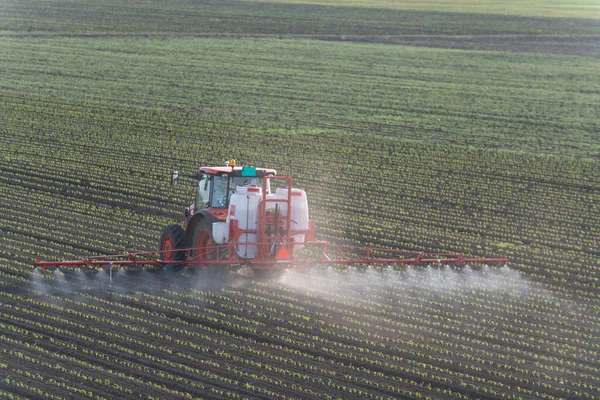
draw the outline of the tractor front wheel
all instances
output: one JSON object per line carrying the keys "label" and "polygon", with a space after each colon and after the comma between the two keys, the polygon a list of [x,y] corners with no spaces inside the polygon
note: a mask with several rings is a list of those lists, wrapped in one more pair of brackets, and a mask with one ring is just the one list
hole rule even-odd
{"label": "tractor front wheel", "polygon": [[183,228],[175,223],[166,227],[163,231],[161,236],[159,245],[160,249],[160,260],[163,261],[166,268],[180,269],[184,266],[180,261],[185,261],[185,251],[179,249],[184,249],[185,241],[185,232]]}

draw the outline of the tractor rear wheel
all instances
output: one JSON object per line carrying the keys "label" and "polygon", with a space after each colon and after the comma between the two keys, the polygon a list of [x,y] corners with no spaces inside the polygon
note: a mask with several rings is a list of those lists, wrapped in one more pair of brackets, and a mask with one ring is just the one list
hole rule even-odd
{"label": "tractor rear wheel", "polygon": [[217,264],[211,263],[212,260],[216,260],[220,258],[218,255],[219,250],[212,247],[217,246],[212,237],[211,223],[204,219],[199,221],[194,228],[190,253],[188,261],[201,262],[193,265],[199,266],[203,271],[207,278],[214,278],[222,276],[226,270],[226,265],[222,264]]}
{"label": "tractor rear wheel", "polygon": [[183,249],[185,244],[185,232],[183,228],[175,223],[166,227],[163,231],[161,236],[159,245],[161,253],[160,254],[160,260],[164,262],[166,268],[180,270],[184,265],[177,262],[185,261],[185,251],[178,249]]}

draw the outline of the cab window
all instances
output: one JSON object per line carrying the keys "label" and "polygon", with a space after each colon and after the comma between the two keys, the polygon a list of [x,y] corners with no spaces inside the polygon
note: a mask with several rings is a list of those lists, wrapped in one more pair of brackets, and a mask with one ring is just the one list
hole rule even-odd
{"label": "cab window", "polygon": [[196,194],[195,205],[195,209],[198,210],[206,207],[210,199],[210,185],[211,181],[210,176],[204,175],[199,182]]}
{"label": "cab window", "polygon": [[221,176],[214,176],[213,181],[213,188],[212,201],[211,206],[218,208],[224,208],[228,207],[228,202],[229,198],[228,193],[228,178]]}
{"label": "cab window", "polygon": [[229,196],[235,192],[237,186],[249,185],[253,185],[257,186],[262,187],[263,179],[258,177],[233,177],[229,188],[230,194]]}
{"label": "cab window", "polygon": [[[213,187],[211,205],[212,207],[221,208],[227,208],[232,194],[234,193],[237,186],[244,185],[254,185],[262,187],[263,179],[259,177],[235,177],[213,176]],[[269,191],[267,187],[267,194]]]}

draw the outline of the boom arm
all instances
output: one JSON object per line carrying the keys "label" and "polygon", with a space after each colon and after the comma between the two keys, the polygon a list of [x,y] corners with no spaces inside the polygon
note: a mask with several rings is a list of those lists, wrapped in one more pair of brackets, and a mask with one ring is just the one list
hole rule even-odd
{"label": "boom arm", "polygon": [[[247,260],[238,258],[233,243],[217,246],[212,246],[205,248],[207,253],[223,254],[222,258],[211,260],[210,264],[221,265],[245,265],[257,269],[286,269],[319,265],[377,265],[410,264],[414,265],[443,264],[495,264],[501,266],[507,263],[508,259],[505,253],[502,257],[491,258],[485,257],[468,257],[462,254],[398,250],[368,247],[334,245],[323,241],[305,242],[306,251],[317,256],[295,259],[279,260],[276,264],[254,260]],[[172,261],[166,262],[159,260],[160,250],[151,252],[140,252],[98,256],[89,256],[79,260],[69,261],[42,261],[37,257],[34,265],[44,270],[60,268],[80,268],[84,270],[129,268],[127,269],[161,268],[166,264],[196,265],[202,268],[206,261],[202,260],[197,261],[189,260],[176,262]],[[179,250],[187,252],[195,249],[190,248]],[[227,249],[232,251],[222,251]]]}

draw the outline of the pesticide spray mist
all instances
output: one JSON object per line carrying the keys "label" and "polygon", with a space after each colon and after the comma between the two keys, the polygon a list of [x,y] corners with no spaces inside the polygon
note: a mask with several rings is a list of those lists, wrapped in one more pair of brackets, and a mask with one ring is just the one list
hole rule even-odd
{"label": "pesticide spray mist", "polygon": [[281,278],[280,283],[289,287],[311,292],[324,294],[349,295],[354,293],[396,290],[396,294],[409,290],[416,290],[425,293],[446,293],[456,291],[468,291],[475,290],[496,293],[527,292],[533,289],[532,284],[525,279],[520,273],[511,269],[507,266],[500,268],[486,266],[478,267],[466,266],[460,269],[442,265],[438,266],[395,268],[391,266],[383,268],[368,267],[364,268],[351,267],[343,268],[324,267],[307,270],[289,271]]}
{"label": "pesticide spray mist", "polygon": [[108,296],[112,293],[130,294],[141,292],[152,295],[164,295],[166,291],[183,293],[192,291],[219,290],[226,287],[242,287],[252,284],[252,274],[227,274],[217,277],[207,275],[204,271],[183,269],[179,271],[172,271],[163,269],[153,271],[145,269],[137,271],[115,270],[111,272],[103,270],[85,272],[79,269],[62,271],[58,269],[51,273],[43,273],[36,269],[32,274],[29,283],[29,288],[35,293],[45,296],[66,297],[71,298],[86,294],[91,294],[103,297]]}
{"label": "pesticide spray mist", "polygon": [[[499,268],[486,266],[473,268],[468,266],[458,270],[441,264],[440,266],[395,268],[390,266],[384,268],[372,267],[361,268],[352,266],[345,268],[324,267],[296,270],[289,270],[278,280],[270,283],[281,284],[291,289],[296,289],[315,293],[345,295],[366,292],[389,291],[395,289],[397,293],[408,290],[417,290],[425,293],[446,292],[460,290],[479,290],[494,293],[525,292],[533,290],[533,286],[519,273],[506,266]],[[150,294],[157,294],[165,290],[217,290],[224,287],[243,287],[252,284],[253,274],[226,274],[218,279],[207,277],[200,271],[196,273],[186,270],[175,272],[163,270],[155,271],[142,270],[137,272],[115,271],[111,274],[105,271],[85,272],[78,270],[71,272],[56,271],[49,276],[35,270],[30,281],[31,289],[39,293],[69,296],[75,292],[92,292],[113,291],[121,293],[140,291]]]}

